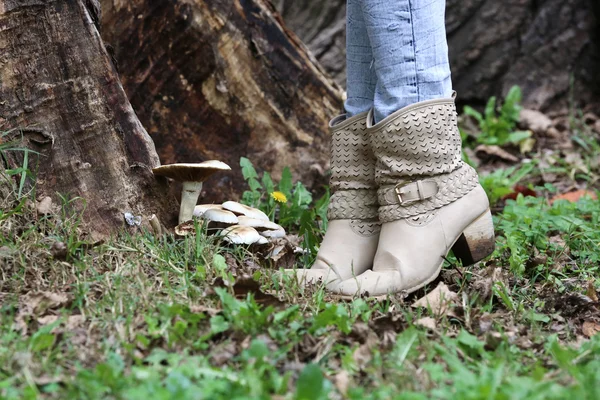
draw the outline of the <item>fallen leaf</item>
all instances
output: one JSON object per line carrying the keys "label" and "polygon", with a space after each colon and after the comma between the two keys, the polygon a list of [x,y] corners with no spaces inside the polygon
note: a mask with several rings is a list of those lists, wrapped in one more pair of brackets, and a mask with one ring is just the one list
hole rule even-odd
{"label": "fallen leaf", "polygon": [[68,254],[68,250],[66,245],[65,243],[60,241],[55,241],[52,245],[50,249],[50,252],[53,258],[57,260],[64,260],[66,259]]}
{"label": "fallen leaf", "polygon": [[197,314],[201,314],[202,313],[207,315],[211,317],[219,314],[223,311],[218,309],[204,306],[202,305],[193,305],[191,306],[190,307],[190,312]]}
{"label": "fallen leaf", "polygon": [[33,376],[33,380],[37,386],[44,386],[46,385],[62,383],[64,380],[65,382],[65,377],[61,375],[53,376],[45,375],[41,375],[43,376]]}
{"label": "fallen leaf", "polygon": [[437,326],[435,319],[431,317],[424,317],[415,321],[415,325],[423,327],[432,330],[436,330]]}
{"label": "fallen leaf", "polygon": [[529,129],[539,134],[543,134],[549,129],[552,124],[552,120],[547,116],[541,112],[536,110],[528,109],[522,109],[520,113],[519,120],[519,126],[525,129]]}
{"label": "fallen leaf", "polygon": [[23,308],[19,311],[32,315],[41,315],[50,309],[55,309],[66,305],[69,301],[67,294],[61,293],[56,293],[45,291],[40,292],[31,292],[21,297],[20,302]]}
{"label": "fallen leaf", "polygon": [[37,319],[37,322],[41,325],[47,325],[53,323],[58,320],[59,317],[55,315],[47,315]]}
{"label": "fallen leaf", "polygon": [[551,206],[555,201],[562,200],[566,200],[570,202],[577,202],[582,198],[588,196],[592,199],[597,199],[596,193],[586,190],[582,189],[580,190],[572,191],[554,196],[553,198],[549,200]]}
{"label": "fallen leaf", "polygon": [[503,200],[507,200],[509,199],[516,200],[516,199],[520,193],[521,194],[525,197],[537,197],[537,193],[533,190],[523,185],[515,185],[512,190],[514,191],[502,197]]}
{"label": "fallen leaf", "polygon": [[594,284],[594,280],[590,280],[589,282],[588,280],[588,287],[587,285],[586,295],[595,302],[598,302],[599,300]]}
{"label": "fallen leaf", "polygon": [[458,300],[458,297],[456,293],[449,290],[447,286],[442,281],[438,286],[426,295],[413,303],[411,307],[416,308],[421,307],[431,309],[434,315],[443,315],[447,314],[450,305]]}
{"label": "fallen leaf", "polygon": [[45,291],[40,292],[30,292],[20,297],[19,302],[19,310],[15,318],[14,328],[24,334],[26,334],[28,329],[28,321],[34,318],[42,325],[54,322],[57,319],[51,315],[44,318],[49,310],[52,310],[66,306],[70,301],[69,297],[63,293],[56,293]]}
{"label": "fallen leaf", "polygon": [[43,198],[36,204],[36,208],[38,215],[47,215],[52,213],[52,201],[51,197],[47,196]]}
{"label": "fallen leaf", "polygon": [[72,315],[67,318],[67,320],[65,326],[66,329],[70,331],[74,330],[82,325],[86,318],[82,315]]}
{"label": "fallen leaf", "polygon": [[372,357],[372,350],[368,344],[362,344],[354,351],[353,355],[353,359],[357,365],[359,369],[363,369],[371,361]]}
{"label": "fallen leaf", "polygon": [[521,154],[524,154],[532,151],[535,145],[536,141],[534,138],[527,138],[519,143],[519,147]]}
{"label": "fallen leaf", "polygon": [[600,324],[590,321],[585,321],[582,326],[582,331],[585,336],[589,338],[599,333],[600,331]]}
{"label": "fallen leaf", "polygon": [[219,277],[212,284],[213,287],[232,287],[234,293],[237,298],[247,298],[248,293],[252,293],[256,302],[258,303],[272,305],[279,305],[283,304],[276,296],[265,293],[260,289],[260,283],[258,282],[252,277],[248,275],[242,275],[244,276],[237,277],[234,282],[226,281]]}
{"label": "fallen leaf", "polygon": [[513,162],[515,163],[520,160],[515,156],[500,147],[496,145],[480,145],[475,148],[475,152],[477,156],[482,159],[487,159],[494,158],[509,162]]}
{"label": "fallen leaf", "polygon": [[336,387],[340,393],[344,396],[346,396],[350,383],[350,377],[347,371],[343,370],[342,369],[339,373],[334,376],[334,382]]}

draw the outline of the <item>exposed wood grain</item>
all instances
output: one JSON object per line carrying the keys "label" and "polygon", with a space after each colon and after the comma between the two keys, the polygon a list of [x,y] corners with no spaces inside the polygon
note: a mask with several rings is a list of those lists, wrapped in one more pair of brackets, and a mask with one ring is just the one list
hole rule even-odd
{"label": "exposed wood grain", "polygon": [[124,87],[136,112],[154,140],[163,163],[220,159],[235,168],[232,174],[215,176],[205,186],[207,201],[222,201],[228,198],[238,198],[246,187],[238,167],[240,156],[247,156],[261,169],[271,171],[277,176],[285,166],[290,166],[296,178],[313,187],[326,182],[325,171],[328,165],[327,123],[341,108],[341,91],[316,65],[298,38],[282,26],[278,15],[268,1],[260,0],[156,0],[134,0],[128,1],[102,0],[104,38],[114,46]]}

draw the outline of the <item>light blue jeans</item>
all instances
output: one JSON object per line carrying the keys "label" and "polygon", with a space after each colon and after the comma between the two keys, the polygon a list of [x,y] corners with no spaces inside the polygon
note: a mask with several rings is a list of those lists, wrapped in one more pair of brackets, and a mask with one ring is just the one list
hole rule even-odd
{"label": "light blue jeans", "polygon": [[408,105],[426,100],[452,96],[452,87],[445,27],[445,0],[347,0],[347,99],[344,106],[349,117],[374,108],[375,122],[378,122],[394,112]]}

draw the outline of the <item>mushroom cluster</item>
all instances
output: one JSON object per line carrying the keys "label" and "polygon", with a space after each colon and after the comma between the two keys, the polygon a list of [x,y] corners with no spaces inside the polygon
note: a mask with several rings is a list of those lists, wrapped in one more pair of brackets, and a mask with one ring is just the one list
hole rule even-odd
{"label": "mushroom cluster", "polygon": [[[190,221],[194,216],[208,221],[208,229],[218,229],[224,240],[233,244],[266,244],[271,239],[284,237],[286,233],[283,227],[271,221],[265,213],[259,210],[234,201],[228,201],[222,204],[212,204],[196,205],[201,191],[203,182],[214,173],[231,169],[227,164],[214,160],[198,163],[182,163],[165,165],[152,169],[154,175],[166,177],[182,183],[183,185],[179,217],[179,224],[175,229],[176,233],[183,236],[193,231],[193,225]],[[160,232],[160,225],[155,229],[153,224],[153,230]]]}
{"label": "mushroom cluster", "polygon": [[266,244],[271,239],[284,237],[286,233],[283,227],[269,220],[268,216],[260,210],[242,204],[234,201],[227,201],[220,205],[214,204],[197,205],[193,211],[193,215],[206,221],[209,229],[221,229],[220,234],[225,241],[234,244]]}

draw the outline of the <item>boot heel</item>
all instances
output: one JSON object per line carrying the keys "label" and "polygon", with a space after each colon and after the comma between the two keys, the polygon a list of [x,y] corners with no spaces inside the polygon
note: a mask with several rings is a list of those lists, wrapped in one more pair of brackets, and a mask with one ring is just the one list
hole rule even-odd
{"label": "boot heel", "polygon": [[463,232],[453,246],[452,250],[456,258],[460,260],[464,266],[472,265],[492,254],[495,247],[495,240],[493,223],[491,214],[489,209],[469,225]]}

